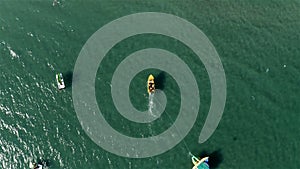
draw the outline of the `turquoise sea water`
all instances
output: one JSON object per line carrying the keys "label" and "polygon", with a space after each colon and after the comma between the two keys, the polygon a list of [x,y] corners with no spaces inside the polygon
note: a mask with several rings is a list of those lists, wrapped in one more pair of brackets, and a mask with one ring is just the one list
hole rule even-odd
{"label": "turquoise sea water", "polygon": [[[296,169],[300,167],[300,162],[298,154],[300,145],[299,90],[300,78],[300,2],[296,0],[280,1],[234,1],[230,0],[218,1],[126,1],[61,1],[53,7],[52,1],[16,1],[0,0],[0,121],[0,168],[28,168],[28,160],[42,158],[48,162],[49,168],[60,169],[105,168],[109,169],[118,168],[143,169],[192,168],[189,152],[198,155],[210,154],[213,168],[285,168]],[[113,104],[110,92],[110,82],[115,69],[122,60],[132,52],[150,47],[165,49],[176,54],[187,63],[196,77],[201,97],[201,106],[196,124],[184,140],[171,150],[158,156],[142,159],[133,159],[121,157],[107,152],[95,144],[84,132],[76,116],[72,100],[72,81],[73,69],[80,50],[91,35],[100,28],[114,19],[130,14],[148,11],[170,13],[186,19],[202,30],[214,45],[220,56],[225,70],[227,83],[227,99],[223,117],[217,129],[210,139],[202,145],[197,143],[199,134],[210,106],[210,84],[207,73],[203,65],[189,48],[180,42],[162,35],[138,35],[124,40],[111,49],[99,67],[95,86],[97,99],[105,117],[114,128],[120,132],[133,137],[141,137],[159,134],[172,125],[177,116],[180,102],[178,85],[168,73],[157,70],[144,70],[135,77],[130,85],[130,97],[133,104],[139,110],[147,109],[145,82],[150,71],[156,76],[162,75],[159,87],[166,93],[168,100],[166,111],[158,121],[145,125],[132,123],[119,115]],[[60,91],[56,90],[55,75],[58,71],[64,73],[67,89]]]}

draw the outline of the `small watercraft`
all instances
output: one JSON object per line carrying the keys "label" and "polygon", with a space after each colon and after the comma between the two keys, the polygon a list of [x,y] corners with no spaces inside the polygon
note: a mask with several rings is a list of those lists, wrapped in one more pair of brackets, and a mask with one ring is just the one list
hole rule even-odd
{"label": "small watercraft", "polygon": [[62,73],[57,73],[56,76],[57,85],[59,90],[64,89],[65,88],[65,84],[63,78]]}
{"label": "small watercraft", "polygon": [[199,160],[199,159],[194,156],[192,156],[192,161],[194,165],[195,166],[191,169],[210,169],[208,163],[208,158],[210,157],[205,157]]}
{"label": "small watercraft", "polygon": [[149,95],[153,93],[154,93],[155,89],[154,77],[151,73],[148,78],[147,85],[147,90]]}
{"label": "small watercraft", "polygon": [[44,169],[44,166],[41,164],[39,164],[34,162],[30,162],[29,164],[29,168],[32,169]]}

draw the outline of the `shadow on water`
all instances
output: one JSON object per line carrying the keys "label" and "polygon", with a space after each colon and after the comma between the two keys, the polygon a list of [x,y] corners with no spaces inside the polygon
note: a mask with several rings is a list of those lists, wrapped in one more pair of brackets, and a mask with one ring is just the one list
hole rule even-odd
{"label": "shadow on water", "polygon": [[162,90],[164,89],[165,79],[166,79],[165,72],[160,72],[156,78],[155,81],[156,88]]}
{"label": "shadow on water", "polygon": [[73,72],[69,71],[65,73],[64,76],[64,81],[67,89],[68,88],[72,86],[72,82]]}
{"label": "shadow on water", "polygon": [[211,153],[206,152],[208,151],[203,151],[200,155],[201,158],[205,157],[209,157],[209,161],[208,163],[211,169],[214,169],[218,167],[223,160],[223,155],[221,154],[221,150],[217,150]]}

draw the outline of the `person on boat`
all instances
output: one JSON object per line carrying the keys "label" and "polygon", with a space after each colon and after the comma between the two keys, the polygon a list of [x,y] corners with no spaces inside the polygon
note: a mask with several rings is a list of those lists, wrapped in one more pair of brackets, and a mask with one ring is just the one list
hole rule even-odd
{"label": "person on boat", "polygon": [[60,74],[58,74],[58,81],[60,84],[61,86],[62,84],[62,80]]}
{"label": "person on boat", "polygon": [[149,83],[149,91],[152,92],[155,88],[154,87],[154,83]]}
{"label": "person on boat", "polygon": [[154,89],[154,83],[150,83],[152,89]]}
{"label": "person on boat", "polygon": [[57,76],[57,80],[59,84],[59,85],[63,85],[63,82],[62,75],[58,73]]}

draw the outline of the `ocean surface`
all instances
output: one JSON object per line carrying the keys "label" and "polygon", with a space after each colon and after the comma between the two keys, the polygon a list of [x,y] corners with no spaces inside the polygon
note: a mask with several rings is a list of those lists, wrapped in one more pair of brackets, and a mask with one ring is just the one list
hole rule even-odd
{"label": "ocean surface", "polygon": [[[172,168],[183,169],[192,168],[190,153],[200,156],[209,155],[211,168],[238,169],[250,169],[254,168],[265,169],[277,168],[300,169],[300,89],[300,0],[257,0],[251,1],[235,0],[195,0],[175,1],[101,0],[76,1],[58,0],[54,2],[49,0],[0,0],[0,164],[1,169],[27,169],[30,160],[43,160],[47,162],[50,169],[81,169],[85,168],[96,169],[165,169]],[[165,92],[168,99],[167,107],[161,118],[150,124],[133,123],[119,114],[113,103],[110,86],[113,73],[120,62],[133,52],[147,48],[161,48],[177,54],[190,68],[196,78],[201,96],[201,105],[196,123],[186,138],[172,149],[158,156],[140,159],[124,158],[106,151],[93,142],[83,130],[75,112],[72,99],[72,81],[75,62],[85,42],[101,27],[117,18],[140,12],[161,12],[176,15],[192,23],[202,30],[215,47],[220,57],[226,74],[227,98],[223,116],[217,129],[211,137],[203,144],[198,144],[198,138],[210,106],[211,90],[208,75],[204,66],[194,53],[183,43],[165,36],[150,34],[133,36],[122,41],[111,49],[99,67],[95,84],[98,104],[110,125],[118,131],[132,137],[145,137],[159,134],[171,126],[176,119],[180,105],[180,92],[175,80],[166,72],[148,69],[137,74],[130,85],[129,95],[133,105],[139,110],[147,110],[148,101],[145,83],[149,73],[159,76],[158,87]],[[55,74],[59,72],[63,73],[66,85],[66,90],[57,90]]]}

